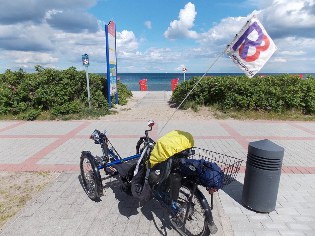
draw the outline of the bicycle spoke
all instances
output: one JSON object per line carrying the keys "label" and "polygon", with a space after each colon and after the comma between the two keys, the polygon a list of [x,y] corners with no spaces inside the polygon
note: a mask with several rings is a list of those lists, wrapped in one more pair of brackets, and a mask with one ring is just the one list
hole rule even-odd
{"label": "bicycle spoke", "polygon": [[[196,195],[193,196],[188,208],[189,200],[191,195],[190,189],[183,185],[180,190],[179,196],[177,202],[182,210],[177,216],[172,218],[171,221],[176,228],[184,234],[190,236],[198,236],[206,234],[205,215],[205,211],[202,206],[200,200]],[[186,213],[189,207],[189,213],[188,211],[187,219],[184,224]]]}

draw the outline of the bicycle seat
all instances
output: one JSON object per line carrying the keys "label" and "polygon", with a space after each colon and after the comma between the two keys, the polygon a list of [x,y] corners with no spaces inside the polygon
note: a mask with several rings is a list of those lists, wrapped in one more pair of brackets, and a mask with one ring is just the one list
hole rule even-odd
{"label": "bicycle seat", "polygon": [[127,162],[124,162],[120,164],[116,164],[112,166],[118,171],[118,172],[121,177],[125,178],[131,173],[133,176],[133,172],[136,166],[138,159],[134,159]]}

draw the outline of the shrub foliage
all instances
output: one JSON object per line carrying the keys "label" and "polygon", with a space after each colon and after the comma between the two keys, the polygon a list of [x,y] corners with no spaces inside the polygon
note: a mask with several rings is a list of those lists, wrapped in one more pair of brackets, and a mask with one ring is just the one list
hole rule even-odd
{"label": "shrub foliage", "polygon": [[[51,118],[55,118],[77,113],[105,115],[109,113],[107,98],[107,79],[97,74],[89,74],[90,85],[91,103],[92,109],[88,109],[87,93],[85,71],[78,71],[73,67],[63,70],[58,70],[50,68],[44,68],[40,66],[35,66],[36,73],[27,73],[22,70],[15,71],[7,70],[4,74],[0,74],[0,115],[12,115],[22,119],[33,120],[43,113],[49,113]],[[125,85],[118,83],[119,99],[120,104],[126,103],[128,97],[133,96]]]}
{"label": "shrub foliage", "polygon": [[[285,74],[283,75],[277,75],[262,77],[255,77],[250,79],[245,76],[230,76],[206,77],[198,84],[182,106],[184,109],[192,106],[201,105],[210,106],[214,105],[223,111],[231,109],[246,110],[257,110],[279,112],[294,110],[300,111],[304,114],[315,114],[315,78],[308,76],[307,79],[301,79],[297,76]],[[194,77],[194,78],[178,85],[173,94],[171,100],[175,104],[179,105],[200,77]]]}

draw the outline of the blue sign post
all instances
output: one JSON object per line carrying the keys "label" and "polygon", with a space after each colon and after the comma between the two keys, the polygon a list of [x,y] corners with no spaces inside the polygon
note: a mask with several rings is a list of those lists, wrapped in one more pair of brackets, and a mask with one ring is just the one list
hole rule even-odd
{"label": "blue sign post", "polygon": [[89,64],[89,59],[88,54],[83,54],[82,57],[82,62],[84,67],[85,65],[86,75],[87,88],[88,96],[88,100],[89,108],[91,108],[90,95],[89,80],[88,68]]}

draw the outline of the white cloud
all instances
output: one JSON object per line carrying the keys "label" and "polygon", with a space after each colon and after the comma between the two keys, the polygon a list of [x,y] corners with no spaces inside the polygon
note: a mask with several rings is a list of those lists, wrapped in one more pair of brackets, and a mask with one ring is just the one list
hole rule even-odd
{"label": "white cloud", "polygon": [[[25,64],[29,63],[36,64],[40,63],[41,64],[50,64],[54,63],[58,61],[58,58],[57,58],[50,54],[46,53],[41,53],[25,52],[21,52],[23,53],[19,53],[18,58],[14,61],[20,64]],[[15,57],[17,56],[12,56]]]}
{"label": "white cloud", "polygon": [[315,42],[315,38],[291,37],[285,37],[287,38],[276,39],[275,42],[278,48],[278,49],[277,53],[288,56],[297,56],[304,55],[302,56],[314,55]]}
{"label": "white cloud", "polygon": [[190,2],[185,5],[184,9],[181,9],[178,16],[179,20],[175,20],[171,22],[169,27],[168,28],[164,33],[164,37],[165,37],[169,39],[186,38],[190,38],[194,39],[198,38],[198,36],[197,32],[190,30],[194,25],[195,18],[197,13],[195,9],[195,5]]}
{"label": "white cloud", "polygon": [[277,45],[278,49],[270,60],[265,66],[265,71],[267,72],[271,71],[272,72],[298,73],[312,73],[315,71],[313,70],[315,63],[314,49],[315,47],[315,39],[306,38],[298,37],[287,37],[283,38],[275,39],[275,44]]}
{"label": "white cloud", "polygon": [[45,21],[52,27],[62,30],[66,32],[71,32],[78,33],[86,31],[90,33],[93,33],[97,31],[98,27],[97,20],[94,16],[89,13],[85,12],[84,10],[80,10],[76,9],[77,10],[70,9],[72,10],[53,11],[45,15]]}
{"label": "white cloud", "polygon": [[315,1],[313,0],[274,0],[271,6],[270,6],[264,10],[264,16],[266,23],[272,23],[273,25],[277,25],[283,27],[291,27],[293,26],[306,28],[315,26],[314,12],[308,10],[314,9]]}
{"label": "white cloud", "polygon": [[116,33],[116,36],[117,50],[119,53],[128,52],[133,52],[138,49],[138,42],[133,32],[131,31],[124,30]]}
{"label": "white cloud", "polygon": [[142,52],[136,51],[138,52],[132,52],[127,55],[119,55],[120,59],[119,68],[123,68],[124,72],[164,72],[168,71],[173,73],[175,70],[174,62],[184,61],[186,57],[182,51],[178,51],[168,48],[156,48],[152,47]]}
{"label": "white cloud", "polygon": [[289,36],[314,37],[315,35],[315,0],[273,0],[268,2],[267,6],[264,0],[262,4],[264,8],[259,16],[271,36],[277,38],[281,38]]}
{"label": "white cloud", "polygon": [[152,29],[152,22],[150,21],[145,21],[144,25],[145,23],[145,25],[148,29]]}
{"label": "white cloud", "polygon": [[148,60],[152,60],[156,62],[157,61],[169,61],[169,58],[174,56],[172,50],[169,48],[151,48],[145,52],[145,59]]}
{"label": "white cloud", "polygon": [[289,51],[281,51],[278,53],[282,55],[295,56],[300,56],[305,54],[307,53],[301,50],[297,51],[293,50],[291,51],[287,50]]}
{"label": "white cloud", "polygon": [[71,62],[75,62],[79,61],[82,54],[86,53],[90,56],[90,60],[91,66],[93,63],[104,62],[105,60],[105,35],[104,30],[100,29],[95,33],[91,34],[81,33],[67,33],[59,31],[54,33],[54,40],[56,44],[56,48],[55,53],[61,58],[65,58]]}
{"label": "white cloud", "polygon": [[53,67],[53,65],[59,61],[59,59],[53,55],[48,53],[34,52],[24,52],[10,51],[5,53],[5,56],[9,58],[19,67],[30,69],[28,68],[34,68],[34,66],[39,64],[43,66],[49,66]]}
{"label": "white cloud", "polygon": [[[36,0],[29,1],[23,0],[18,0],[14,1],[6,1],[2,6],[3,13],[0,17],[0,47],[2,51],[1,57],[6,54],[6,68],[16,69],[20,67],[32,70],[37,63],[46,66],[56,67],[59,63],[63,69],[74,65],[81,65],[81,55],[84,53],[91,55],[92,63],[104,63],[105,59],[105,36],[103,28],[103,23],[101,28],[95,17],[84,10],[96,3],[96,0],[92,0],[87,3],[85,0],[75,0],[63,1],[59,0],[44,2],[46,1]],[[89,18],[89,20],[82,23],[82,19],[78,17],[69,21],[69,16],[73,16],[73,12],[83,13],[79,15]]]}
{"label": "white cloud", "polygon": [[229,18],[222,19],[220,23],[211,28],[206,32],[205,33],[201,33],[198,40],[201,44],[205,44],[217,41],[228,44],[233,38],[235,34],[239,32],[243,25],[245,24],[247,17],[227,17]]}
{"label": "white cloud", "polygon": [[44,22],[40,25],[24,24],[24,23],[13,25],[0,26],[0,46],[2,49],[2,53],[9,55],[6,60],[11,64],[11,68],[16,68],[20,67],[25,68],[33,68],[37,63],[46,66],[51,66],[52,64],[56,64],[62,61],[67,61],[61,65],[65,68],[74,65],[80,65],[81,55],[84,53],[88,53],[91,57],[91,63],[104,62],[105,60],[105,35],[104,30],[100,29],[94,33],[69,33],[55,29]]}
{"label": "white cloud", "polygon": [[276,62],[284,63],[288,61],[287,60],[286,58],[276,57],[278,58],[274,58],[273,61]]}
{"label": "white cloud", "polygon": [[50,19],[55,15],[59,13],[63,13],[62,12],[61,10],[51,9],[52,10],[48,10],[45,14],[44,18],[45,20]]}
{"label": "white cloud", "polygon": [[35,25],[31,24],[19,23],[21,24],[9,25],[0,25],[0,46],[3,50],[32,51],[44,51],[53,49],[53,44],[50,33],[51,33],[50,27],[45,24]]}
{"label": "white cloud", "polygon": [[71,9],[75,12],[79,9],[85,9],[95,5],[97,0],[92,0],[88,1],[84,0],[66,0],[68,1],[60,0],[47,1],[39,0],[15,0],[13,1],[2,1],[1,6],[0,23],[5,24],[12,24],[24,22],[41,23],[47,12],[54,10],[62,10]]}
{"label": "white cloud", "polygon": [[[81,66],[81,55],[87,53],[90,57],[90,67],[103,64],[105,69],[105,31],[100,26],[96,32],[92,33],[80,32],[66,32],[52,27],[44,21],[42,24],[38,25],[22,23],[14,25],[8,25],[0,26],[0,47],[7,56],[7,61],[11,63],[12,68],[22,68],[33,69],[35,65],[40,64],[44,66],[50,66],[54,67],[53,64],[61,63],[64,68],[71,66]],[[119,56],[130,58],[135,54],[141,54],[137,51],[138,47],[138,43],[137,39],[132,31],[123,30],[117,33],[117,49]],[[49,13],[54,15],[54,12]],[[49,14],[45,16],[50,17]]]}

